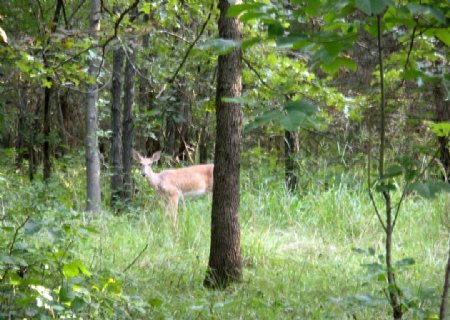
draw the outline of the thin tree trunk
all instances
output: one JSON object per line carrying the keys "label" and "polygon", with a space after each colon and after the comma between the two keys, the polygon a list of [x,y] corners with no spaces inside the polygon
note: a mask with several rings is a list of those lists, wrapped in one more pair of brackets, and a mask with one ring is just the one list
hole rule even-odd
{"label": "thin tree trunk", "polygon": [[122,128],[121,105],[122,80],[121,82],[124,57],[124,53],[122,48],[119,48],[113,51],[113,66],[112,87],[111,116],[112,139],[111,144],[111,178],[110,182],[111,196],[111,206],[117,210],[121,198],[123,187],[123,175],[122,152]]}
{"label": "thin tree trunk", "polygon": [[449,242],[449,248],[447,264],[445,274],[444,286],[440,308],[439,319],[441,320],[445,320],[449,318],[447,318],[448,310],[449,291],[450,287],[450,239]]}
{"label": "thin tree trunk", "polygon": [[[101,209],[100,173],[100,166],[98,142],[97,129],[98,131],[98,108],[97,104],[98,96],[98,86],[96,81],[88,84],[88,90],[86,108],[86,134],[85,143],[87,182],[87,211],[96,212]],[[100,29],[100,23],[101,11],[100,0],[91,0],[90,17],[90,36],[95,42],[98,38],[97,34]],[[92,58],[89,62],[88,72],[90,76],[96,79],[98,72],[98,62],[96,58]]]}
{"label": "thin tree trunk", "polygon": [[59,92],[58,95],[58,120],[60,129],[59,132],[60,137],[61,141],[59,148],[59,155],[64,156],[68,148],[68,144],[65,125],[65,121],[63,109],[67,109],[67,99],[65,95]]}
{"label": "thin tree trunk", "polygon": [[[401,319],[403,315],[403,310],[400,301],[400,293],[395,278],[392,259],[392,240],[394,228],[392,213],[392,204],[389,190],[386,189],[382,192],[385,204],[386,224],[386,232],[385,247],[388,288],[389,302],[392,308],[393,316],[394,319]],[[381,16],[377,15],[377,22],[378,46],[378,53],[380,73],[380,138],[379,161],[379,180],[382,188],[385,186],[384,173],[385,149],[386,141],[386,106],[384,86],[384,67],[382,51],[382,43]]]}
{"label": "thin tree trunk", "polygon": [[[43,131],[44,138],[43,147],[43,178],[45,182],[50,178],[51,174],[50,146],[50,116],[52,88],[53,84],[53,79],[48,75],[46,79],[50,86],[46,86],[44,90],[44,108]],[[55,32],[58,25],[60,14],[62,10],[63,6],[63,0],[57,0],[56,6],[52,22],[51,29],[51,34]],[[44,65],[47,70],[49,67],[47,56],[49,52],[44,51],[43,54]],[[47,45],[50,44],[50,36],[47,41]]]}
{"label": "thin tree trunk", "polygon": [[[440,83],[434,86],[433,93],[435,101],[436,122],[446,122],[450,121],[450,101],[445,99],[445,92],[442,84]],[[443,167],[445,171],[444,177],[450,184],[450,159],[449,136],[438,136],[439,151],[439,158]]]}
{"label": "thin tree trunk", "polygon": [[134,50],[129,52],[125,70],[124,91],[124,101],[123,124],[122,156],[123,158],[123,200],[128,201],[132,199],[132,179],[131,175],[132,163],[132,156],[133,134],[134,129],[133,112],[133,108],[135,96],[134,82],[135,74],[134,66],[135,62],[135,53]]}
{"label": "thin tree trunk", "polygon": [[[44,108],[43,131],[44,138],[43,147],[43,178],[45,182],[50,178],[51,174],[50,150],[50,140],[49,142],[50,134],[50,108],[51,88],[46,87],[44,91]],[[51,78],[48,77],[47,80],[51,81]]]}
{"label": "thin tree trunk", "polygon": [[202,163],[207,163],[208,159],[208,150],[207,146],[208,136],[208,132],[207,128],[209,116],[209,112],[208,111],[205,115],[205,119],[203,124],[201,128],[199,142],[199,162]]}
{"label": "thin tree trunk", "polygon": [[[216,122],[217,120],[214,177],[211,231],[211,242],[208,268],[204,285],[211,288],[226,288],[230,283],[242,280],[242,265],[240,249],[240,235],[239,214],[240,192],[239,188],[240,168],[240,145],[242,126],[242,111],[239,104],[221,101],[223,97],[237,97],[241,95],[241,71],[242,53],[240,49],[235,49],[231,53],[219,56],[218,65],[218,75],[216,99]],[[227,0],[219,0],[220,15],[218,25],[220,38],[240,40],[242,36],[242,27],[238,18],[229,18],[225,16],[230,5]]]}
{"label": "thin tree trunk", "polygon": [[175,140],[176,126],[175,122],[173,118],[174,117],[172,113],[168,113],[166,118],[165,137],[164,149],[168,155],[169,154],[173,159],[176,153],[175,148]]}
{"label": "thin tree trunk", "polygon": [[285,138],[284,142],[285,146],[285,179],[286,185],[289,191],[293,192],[297,189],[298,179],[296,172],[297,167],[296,164],[295,157],[299,151],[299,144],[298,133],[293,131],[285,131]]}
{"label": "thin tree trunk", "polygon": [[27,105],[26,98],[26,94],[22,91],[24,91],[21,87],[19,82],[18,93],[18,104],[19,108],[18,117],[18,122],[16,146],[16,163],[17,167],[21,167],[23,162],[25,150],[24,151],[25,145],[26,121]]}

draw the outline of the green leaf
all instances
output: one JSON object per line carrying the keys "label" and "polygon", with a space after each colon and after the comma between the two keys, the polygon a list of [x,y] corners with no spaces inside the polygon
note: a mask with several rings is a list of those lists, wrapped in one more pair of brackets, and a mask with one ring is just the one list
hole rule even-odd
{"label": "green leaf", "polygon": [[289,131],[294,131],[303,125],[305,121],[312,116],[317,112],[317,108],[313,104],[306,100],[302,99],[303,100],[291,101],[287,102],[284,106],[284,109],[286,112],[284,116],[279,118],[278,121],[283,128]]}
{"label": "green leaf", "polygon": [[261,17],[266,15],[266,13],[262,12],[258,12],[250,11],[252,12],[247,12],[241,15],[239,18],[242,22],[248,22],[248,21],[256,19],[261,18]]}
{"label": "green leaf", "polygon": [[284,29],[282,25],[278,22],[275,22],[268,25],[268,33],[269,37],[278,37],[283,35],[284,33]]}
{"label": "green leaf", "polygon": [[76,296],[73,290],[67,285],[63,285],[60,290],[59,293],[59,298],[61,302],[69,302],[73,300]]}
{"label": "green leaf", "polygon": [[283,116],[281,110],[271,110],[266,112],[262,115],[256,118],[248,124],[245,126],[244,131],[245,134],[256,128],[266,124],[271,121],[277,120],[278,119]]}
{"label": "green leaf", "polygon": [[241,46],[243,50],[247,49],[253,46],[262,42],[263,40],[259,37],[254,37],[256,38],[247,39],[243,41]]}
{"label": "green leaf", "polygon": [[288,113],[291,112],[298,111],[310,116],[314,115],[317,111],[317,107],[307,100],[305,99],[301,99],[303,100],[290,101],[285,104],[284,107],[288,112]]}
{"label": "green leaf", "polygon": [[79,260],[75,260],[69,263],[68,263],[63,266],[63,273],[66,278],[72,278],[77,276],[81,273],[86,276],[91,276],[91,274],[87,269],[85,265],[80,261]]}
{"label": "green leaf", "polygon": [[408,189],[410,191],[415,191],[421,196],[425,198],[432,198],[434,197],[441,192],[450,192],[450,184],[443,181],[437,180],[430,180],[432,181],[420,182],[416,182],[411,184]]}
{"label": "green leaf", "polygon": [[410,11],[412,15],[428,15],[432,17],[438,21],[444,24],[446,23],[446,18],[444,12],[437,7],[428,6],[420,4],[411,3],[407,5],[407,6]]}
{"label": "green leaf", "polygon": [[201,50],[212,50],[215,54],[220,55],[224,55],[229,53],[235,49],[236,48],[240,47],[241,42],[229,39],[217,38],[219,39],[212,39],[207,41],[198,47]]}
{"label": "green leaf", "polygon": [[450,30],[448,29],[441,28],[439,29],[435,28],[437,29],[432,29],[434,35],[445,44],[445,45],[450,46]]}
{"label": "green leaf", "polygon": [[324,44],[324,48],[328,55],[333,58],[338,56],[338,55],[341,51],[343,47],[342,43],[333,41],[334,42],[331,42]]}
{"label": "green leaf", "polygon": [[407,258],[400,260],[394,263],[395,267],[398,268],[406,267],[411,266],[415,264],[415,260],[412,258]]}
{"label": "green leaf", "polygon": [[309,39],[308,35],[299,33],[300,34],[291,34],[287,36],[285,36],[277,37],[276,42],[278,47],[281,48],[288,48],[299,49],[311,43],[310,39]]}
{"label": "green leaf", "polygon": [[385,170],[385,178],[391,178],[402,175],[403,171],[403,167],[399,165],[393,165],[389,167]]}
{"label": "green leaf", "polygon": [[140,10],[143,13],[149,15],[151,11],[151,3],[149,2],[144,2]]}
{"label": "green leaf", "polygon": [[395,191],[396,189],[395,185],[391,183],[386,183],[384,184],[378,184],[375,188],[376,191],[382,193],[380,192],[391,191]]}
{"label": "green leaf", "polygon": [[430,126],[433,133],[440,137],[444,137],[450,134],[450,122],[441,122],[437,123],[431,123]]}
{"label": "green leaf", "polygon": [[304,10],[305,10],[306,14],[310,16],[314,16],[317,15],[321,6],[322,5],[320,0],[309,0]]}
{"label": "green leaf", "polygon": [[411,80],[426,76],[425,75],[425,74],[419,70],[415,69],[408,69],[402,73],[402,78],[406,80]]}
{"label": "green leaf", "polygon": [[77,265],[76,261],[73,261],[73,262],[66,264],[63,267],[63,273],[66,278],[72,278],[78,276],[80,272]]}
{"label": "green leaf", "polygon": [[267,5],[263,3],[246,3],[244,4],[238,4],[230,6],[227,12],[227,17],[235,17],[242,13],[242,12],[254,10],[261,8],[262,7]]}
{"label": "green leaf", "polygon": [[160,307],[163,303],[163,301],[161,299],[157,298],[150,298],[149,297],[148,302],[152,307]]}
{"label": "green leaf", "polygon": [[354,72],[357,70],[357,65],[352,59],[345,57],[337,57],[337,58],[328,63],[323,63],[321,66],[322,70],[329,74],[333,74],[337,72],[340,68],[345,67]]}
{"label": "green leaf", "polygon": [[381,14],[388,6],[390,2],[386,0],[356,0],[355,3],[357,8],[359,9],[369,16]]}

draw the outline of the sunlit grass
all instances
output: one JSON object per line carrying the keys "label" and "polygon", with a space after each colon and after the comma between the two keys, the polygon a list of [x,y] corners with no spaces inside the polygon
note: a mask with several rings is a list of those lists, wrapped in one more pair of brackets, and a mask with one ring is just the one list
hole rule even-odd
{"label": "sunlit grass", "polygon": [[[202,287],[209,252],[211,196],[197,199],[188,199],[180,206],[178,230],[173,229],[150,188],[143,182],[138,182],[139,194],[136,200],[139,206],[120,216],[105,213],[93,221],[100,232],[78,248],[81,255],[93,256],[93,268],[108,268],[124,270],[147,244],[147,249],[127,272],[125,288],[138,293],[150,301],[157,301],[148,311],[152,318],[235,319],[287,319],[291,318],[308,319],[390,319],[389,308],[383,299],[367,302],[368,306],[359,301],[370,295],[383,298],[383,283],[370,278],[362,264],[373,263],[383,252],[383,233],[367,196],[362,188],[341,185],[324,190],[311,190],[292,195],[288,194],[281,183],[274,181],[269,185],[243,187],[241,198],[241,242],[244,267],[244,281],[223,292],[208,291]],[[419,297],[421,289],[431,289],[437,297],[441,289],[447,238],[441,226],[440,215],[444,209],[444,196],[431,201],[410,196],[405,202],[395,235],[394,255],[396,259],[413,258],[416,264],[398,272],[398,282],[409,294]],[[418,304],[421,308],[437,312],[438,300],[427,299]],[[354,248],[364,249],[373,248],[376,253],[375,257],[355,253]],[[410,310],[406,318],[414,319],[419,315]]]}

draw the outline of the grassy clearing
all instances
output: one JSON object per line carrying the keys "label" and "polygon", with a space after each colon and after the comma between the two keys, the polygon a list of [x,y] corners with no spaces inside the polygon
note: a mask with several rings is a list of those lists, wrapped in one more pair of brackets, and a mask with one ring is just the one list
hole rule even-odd
{"label": "grassy clearing", "polygon": [[[72,183],[80,180],[80,172],[71,171],[55,179],[50,186],[51,193],[35,187],[23,187],[21,195],[14,195],[23,208],[32,205],[51,220],[65,222],[58,212],[74,212],[69,224],[94,226],[97,233],[87,233],[71,242],[74,258],[83,260],[92,272],[101,273],[104,269],[116,275],[121,283],[121,294],[133,304],[142,304],[142,318],[150,319],[390,319],[390,310],[383,298],[384,281],[378,277],[371,277],[362,265],[377,262],[377,255],[383,254],[383,234],[366,194],[359,183],[338,183],[327,188],[316,186],[293,195],[287,194],[279,179],[262,179],[243,172],[241,203],[241,239],[244,264],[244,282],[224,291],[210,291],[202,287],[209,253],[211,197],[187,200],[180,208],[179,228],[174,232],[163,213],[153,192],[142,178],[136,176],[138,193],[133,206],[120,216],[105,212],[93,217],[72,210],[83,207],[82,183]],[[447,235],[441,221],[447,199],[443,196],[430,201],[411,196],[405,202],[395,235],[395,260],[414,258],[415,264],[398,272],[398,281],[407,296],[415,302],[405,319],[425,318],[437,313],[446,257]],[[122,272],[147,244],[149,246],[127,272]],[[365,255],[355,252],[355,248],[373,248],[375,255]],[[8,191],[13,192],[14,186],[8,184]],[[14,200],[3,196],[3,201]],[[97,317],[108,318],[108,313]],[[39,246],[39,238],[34,245]]]}
{"label": "grassy clearing", "polygon": [[[361,265],[377,261],[376,256],[367,256],[356,253],[353,248],[373,248],[378,255],[383,253],[383,234],[364,191],[341,185],[323,191],[311,190],[299,196],[288,195],[278,183],[253,185],[244,180],[241,209],[242,249],[245,266],[244,282],[224,292],[206,291],[202,286],[209,250],[210,198],[188,200],[181,206],[179,229],[174,233],[152,193],[145,184],[138,186],[144,189],[137,200],[143,205],[121,218],[107,214],[93,220],[100,232],[94,238],[79,245],[79,253],[93,261],[94,268],[124,269],[147,243],[148,248],[139,260],[126,274],[126,288],[154,303],[147,311],[152,318],[195,319],[353,319],[389,319],[389,309],[382,297],[383,282],[370,277]],[[406,293],[417,299],[417,308],[408,313],[407,318],[414,319],[425,315],[422,311],[437,312],[443,274],[447,237],[441,226],[440,214],[444,211],[444,197],[429,201],[412,197],[405,202],[395,239],[395,259],[414,258],[414,265],[399,272],[398,278]],[[427,289],[432,295],[422,296]]]}

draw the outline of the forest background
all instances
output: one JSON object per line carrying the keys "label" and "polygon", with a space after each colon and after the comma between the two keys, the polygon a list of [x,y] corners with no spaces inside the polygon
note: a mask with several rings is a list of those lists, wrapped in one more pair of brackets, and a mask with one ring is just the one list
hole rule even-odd
{"label": "forest background", "polygon": [[[450,279],[449,230],[450,119],[448,57],[450,4],[446,1],[356,0],[229,1],[121,0],[0,0],[0,319],[74,317],[108,319],[150,318],[223,319],[248,318],[275,319],[297,318],[316,319],[446,319]],[[182,201],[176,227],[166,216],[159,197],[149,186],[132,161],[132,148],[148,156],[161,149],[164,155],[154,171],[203,163],[216,163],[214,196]],[[221,236],[228,245],[222,253],[213,250]],[[217,256],[224,265],[213,266]]]}

